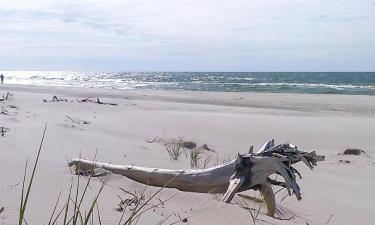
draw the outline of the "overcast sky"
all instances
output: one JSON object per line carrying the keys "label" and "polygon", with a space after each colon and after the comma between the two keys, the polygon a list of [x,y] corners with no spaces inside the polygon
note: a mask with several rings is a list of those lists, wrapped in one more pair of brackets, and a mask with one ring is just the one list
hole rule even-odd
{"label": "overcast sky", "polygon": [[375,0],[201,0],[89,0],[85,1],[71,0],[0,0],[0,70],[81,70],[128,71],[375,71]]}

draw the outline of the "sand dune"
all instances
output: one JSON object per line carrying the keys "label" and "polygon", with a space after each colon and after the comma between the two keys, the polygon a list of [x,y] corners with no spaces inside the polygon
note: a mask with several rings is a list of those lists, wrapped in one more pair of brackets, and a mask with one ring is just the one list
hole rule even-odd
{"label": "sand dune", "polygon": [[[26,158],[34,159],[45,123],[48,123],[46,138],[30,200],[27,216],[29,224],[47,223],[55,201],[60,191],[66,195],[72,177],[66,160],[80,156],[91,160],[98,148],[98,161],[153,167],[174,168],[190,168],[190,161],[183,155],[176,163],[170,160],[164,146],[165,141],[181,138],[194,141],[201,145],[205,144],[216,151],[208,167],[234,157],[238,153],[246,153],[252,144],[258,149],[266,140],[273,138],[278,142],[291,142],[306,151],[316,150],[320,154],[326,155],[326,161],[321,163],[312,171],[302,165],[298,166],[304,178],[299,181],[302,192],[302,200],[298,202],[294,196],[282,200],[283,190],[277,197],[278,210],[283,217],[294,219],[282,220],[265,216],[265,206],[261,207],[257,224],[326,224],[330,217],[330,224],[375,224],[374,190],[375,184],[375,96],[365,96],[286,94],[230,93],[135,90],[106,90],[71,88],[0,85],[0,97],[8,91],[13,94],[12,99],[0,101],[0,127],[7,127],[4,137],[0,136],[0,207],[4,206],[5,210],[0,216],[0,223],[16,225],[21,189],[21,182]],[[251,214],[236,204],[222,204],[218,195],[187,193],[165,188],[158,197],[163,200],[177,193],[166,205],[146,214],[138,224],[154,224],[172,214],[164,224],[170,224],[182,218],[187,218],[188,222],[179,224],[252,224]],[[142,190],[143,186],[120,176],[110,174],[108,184],[99,200],[104,224],[117,224],[121,214],[115,210],[119,201],[116,194],[121,194],[120,187],[130,190]],[[369,155],[337,155],[347,148],[361,148]],[[78,102],[90,96],[95,101],[97,96],[104,103],[115,103],[119,105],[97,104],[93,102]],[[96,179],[89,194],[94,194],[100,182]],[[68,101],[50,102],[54,96]],[[249,206],[259,209],[259,204],[249,202]],[[146,142],[155,138],[160,140],[152,143]],[[255,196],[258,192],[248,192]]]}

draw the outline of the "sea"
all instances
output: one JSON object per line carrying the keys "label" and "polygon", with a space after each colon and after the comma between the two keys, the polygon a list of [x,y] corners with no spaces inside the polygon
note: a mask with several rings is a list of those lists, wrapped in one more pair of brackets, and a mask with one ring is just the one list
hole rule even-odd
{"label": "sea", "polygon": [[139,89],[172,90],[210,91],[223,92],[257,92],[280,93],[295,93],[328,94],[369,95],[375,95],[375,72],[85,72],[63,71],[0,71],[5,77],[4,83],[11,84],[76,87],[89,88],[122,89]]}

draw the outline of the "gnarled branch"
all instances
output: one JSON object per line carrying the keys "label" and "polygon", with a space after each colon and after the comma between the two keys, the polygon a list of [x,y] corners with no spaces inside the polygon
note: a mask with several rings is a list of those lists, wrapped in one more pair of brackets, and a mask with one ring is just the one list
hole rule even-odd
{"label": "gnarled branch", "polygon": [[[316,152],[307,152],[299,151],[296,146],[289,144],[283,144],[275,146],[273,139],[263,145],[257,153],[251,153],[244,155],[238,155],[237,159],[222,165],[206,169],[186,170],[175,170],[141,167],[125,165],[126,166],[95,162],[82,159],[73,159],[68,166],[75,166],[76,170],[78,169],[86,171],[95,168],[101,168],[108,171],[125,176],[135,181],[145,184],[159,187],[164,186],[168,188],[175,188],[182,191],[206,193],[225,193],[223,202],[229,203],[236,193],[252,189],[260,191],[267,205],[268,215],[273,216],[276,210],[275,197],[271,187],[272,184],[285,187],[290,195],[294,194],[299,201],[301,197],[300,189],[297,183],[295,174],[300,175],[298,171],[290,165],[301,161],[311,168],[317,165],[317,161],[324,161],[324,156],[316,155]],[[273,174],[278,174],[282,176],[285,182],[281,182],[268,178]],[[76,171],[78,175],[81,171]]]}

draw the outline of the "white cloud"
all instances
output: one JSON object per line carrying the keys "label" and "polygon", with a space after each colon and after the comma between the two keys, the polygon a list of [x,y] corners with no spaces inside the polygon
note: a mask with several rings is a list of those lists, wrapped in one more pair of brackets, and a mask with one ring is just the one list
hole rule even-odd
{"label": "white cloud", "polygon": [[[358,1],[352,0],[317,0],[313,1],[287,0],[270,1],[252,0],[215,1],[211,0],[177,0],[173,1],[153,0],[90,0],[79,1],[67,0],[63,1],[51,0],[15,1],[1,1],[0,16],[0,66],[9,69],[80,69],[149,70],[340,70],[344,67],[349,70],[375,70],[375,65],[368,63],[370,58],[375,56],[375,11],[374,1],[369,0]],[[87,62],[91,60],[95,61],[92,66]]]}

